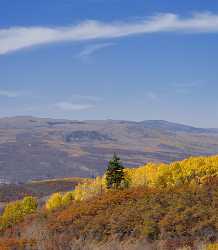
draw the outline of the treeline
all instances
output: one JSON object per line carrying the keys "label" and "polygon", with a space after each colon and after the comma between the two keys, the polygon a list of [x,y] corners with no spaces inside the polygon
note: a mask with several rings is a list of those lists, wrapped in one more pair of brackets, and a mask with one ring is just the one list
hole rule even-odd
{"label": "treeline", "polygon": [[[177,187],[185,184],[196,185],[200,185],[204,183],[209,179],[218,176],[218,156],[212,156],[210,157],[192,157],[188,159],[182,161],[174,162],[170,164],[161,164],[149,163],[141,167],[135,168],[128,168],[124,169],[124,177],[121,182],[120,188],[129,188],[142,186],[145,187],[155,187],[160,188],[173,187]],[[107,185],[106,174],[102,177],[98,177],[92,181],[89,181],[84,183],[78,184],[73,192],[74,198],[76,200],[86,200],[98,195],[107,190]]]}

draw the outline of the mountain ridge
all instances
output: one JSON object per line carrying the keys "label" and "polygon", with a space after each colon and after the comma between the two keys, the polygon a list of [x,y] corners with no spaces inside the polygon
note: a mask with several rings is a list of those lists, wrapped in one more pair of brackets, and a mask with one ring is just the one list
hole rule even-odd
{"label": "mountain ridge", "polygon": [[130,167],[141,165],[149,161],[158,162],[169,162],[186,158],[190,156],[218,154],[218,129],[197,128],[192,126],[160,120],[131,121],[117,120],[87,120],[81,121],[75,120],[44,118],[40,118],[29,116],[0,118],[0,179],[15,182],[19,182],[28,181],[32,179],[40,179],[73,176],[84,177],[92,177],[103,173],[112,154],[116,152],[120,155],[124,165]]}
{"label": "mountain ridge", "polygon": [[4,121],[4,120],[8,121],[13,120],[28,120],[33,122],[38,120],[43,121],[56,121],[69,123],[80,122],[78,123],[89,122],[102,122],[129,123],[135,123],[139,124],[142,123],[149,124],[172,125],[176,126],[187,127],[196,129],[216,130],[218,131],[218,128],[214,127],[202,127],[173,121],[158,119],[139,120],[139,121],[134,120],[130,120],[122,119],[121,120],[117,119],[91,119],[85,120],[87,119],[81,120],[76,119],[60,118],[43,117],[37,116],[26,116],[19,115],[17,116],[8,116],[0,117],[0,122]]}

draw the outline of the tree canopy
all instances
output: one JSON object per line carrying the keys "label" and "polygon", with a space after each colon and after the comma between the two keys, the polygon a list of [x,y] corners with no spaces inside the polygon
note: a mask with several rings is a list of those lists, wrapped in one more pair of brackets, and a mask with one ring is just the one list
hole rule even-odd
{"label": "tree canopy", "polygon": [[106,171],[106,185],[108,189],[111,188],[119,188],[121,185],[122,181],[124,181],[124,168],[121,162],[119,157],[114,153],[112,160],[109,161],[108,167]]}

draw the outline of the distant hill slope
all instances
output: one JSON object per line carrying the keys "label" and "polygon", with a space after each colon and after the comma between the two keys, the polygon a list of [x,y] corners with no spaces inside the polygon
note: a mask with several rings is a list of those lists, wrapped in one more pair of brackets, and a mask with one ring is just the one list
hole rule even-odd
{"label": "distant hill slope", "polygon": [[38,181],[31,182],[20,184],[4,184],[0,185],[0,202],[4,203],[8,202],[22,199],[26,196],[33,196],[39,198],[43,198],[56,192],[65,192],[74,189],[74,187],[80,183],[87,181],[87,179],[79,178],[66,178],[60,179],[62,178],[58,179],[54,179]]}
{"label": "distant hill slope", "polygon": [[148,161],[154,161],[169,162],[186,158],[191,155],[209,155],[218,153],[218,129],[204,129],[163,121],[144,121],[140,122],[107,120],[103,121],[74,121],[59,119],[53,119],[29,117],[0,118],[0,182],[12,181],[21,182],[33,179],[40,179],[71,176],[90,177],[102,174],[113,152],[117,152],[120,156],[126,166],[135,166],[140,165]]}

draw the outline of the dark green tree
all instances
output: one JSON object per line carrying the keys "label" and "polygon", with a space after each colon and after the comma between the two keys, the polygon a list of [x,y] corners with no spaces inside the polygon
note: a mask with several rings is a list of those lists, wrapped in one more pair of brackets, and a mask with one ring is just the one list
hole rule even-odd
{"label": "dark green tree", "polygon": [[106,172],[106,184],[108,189],[112,188],[116,188],[114,189],[121,187],[121,185],[125,178],[124,177],[124,168],[121,162],[119,157],[118,157],[115,152],[111,161],[110,159]]}

